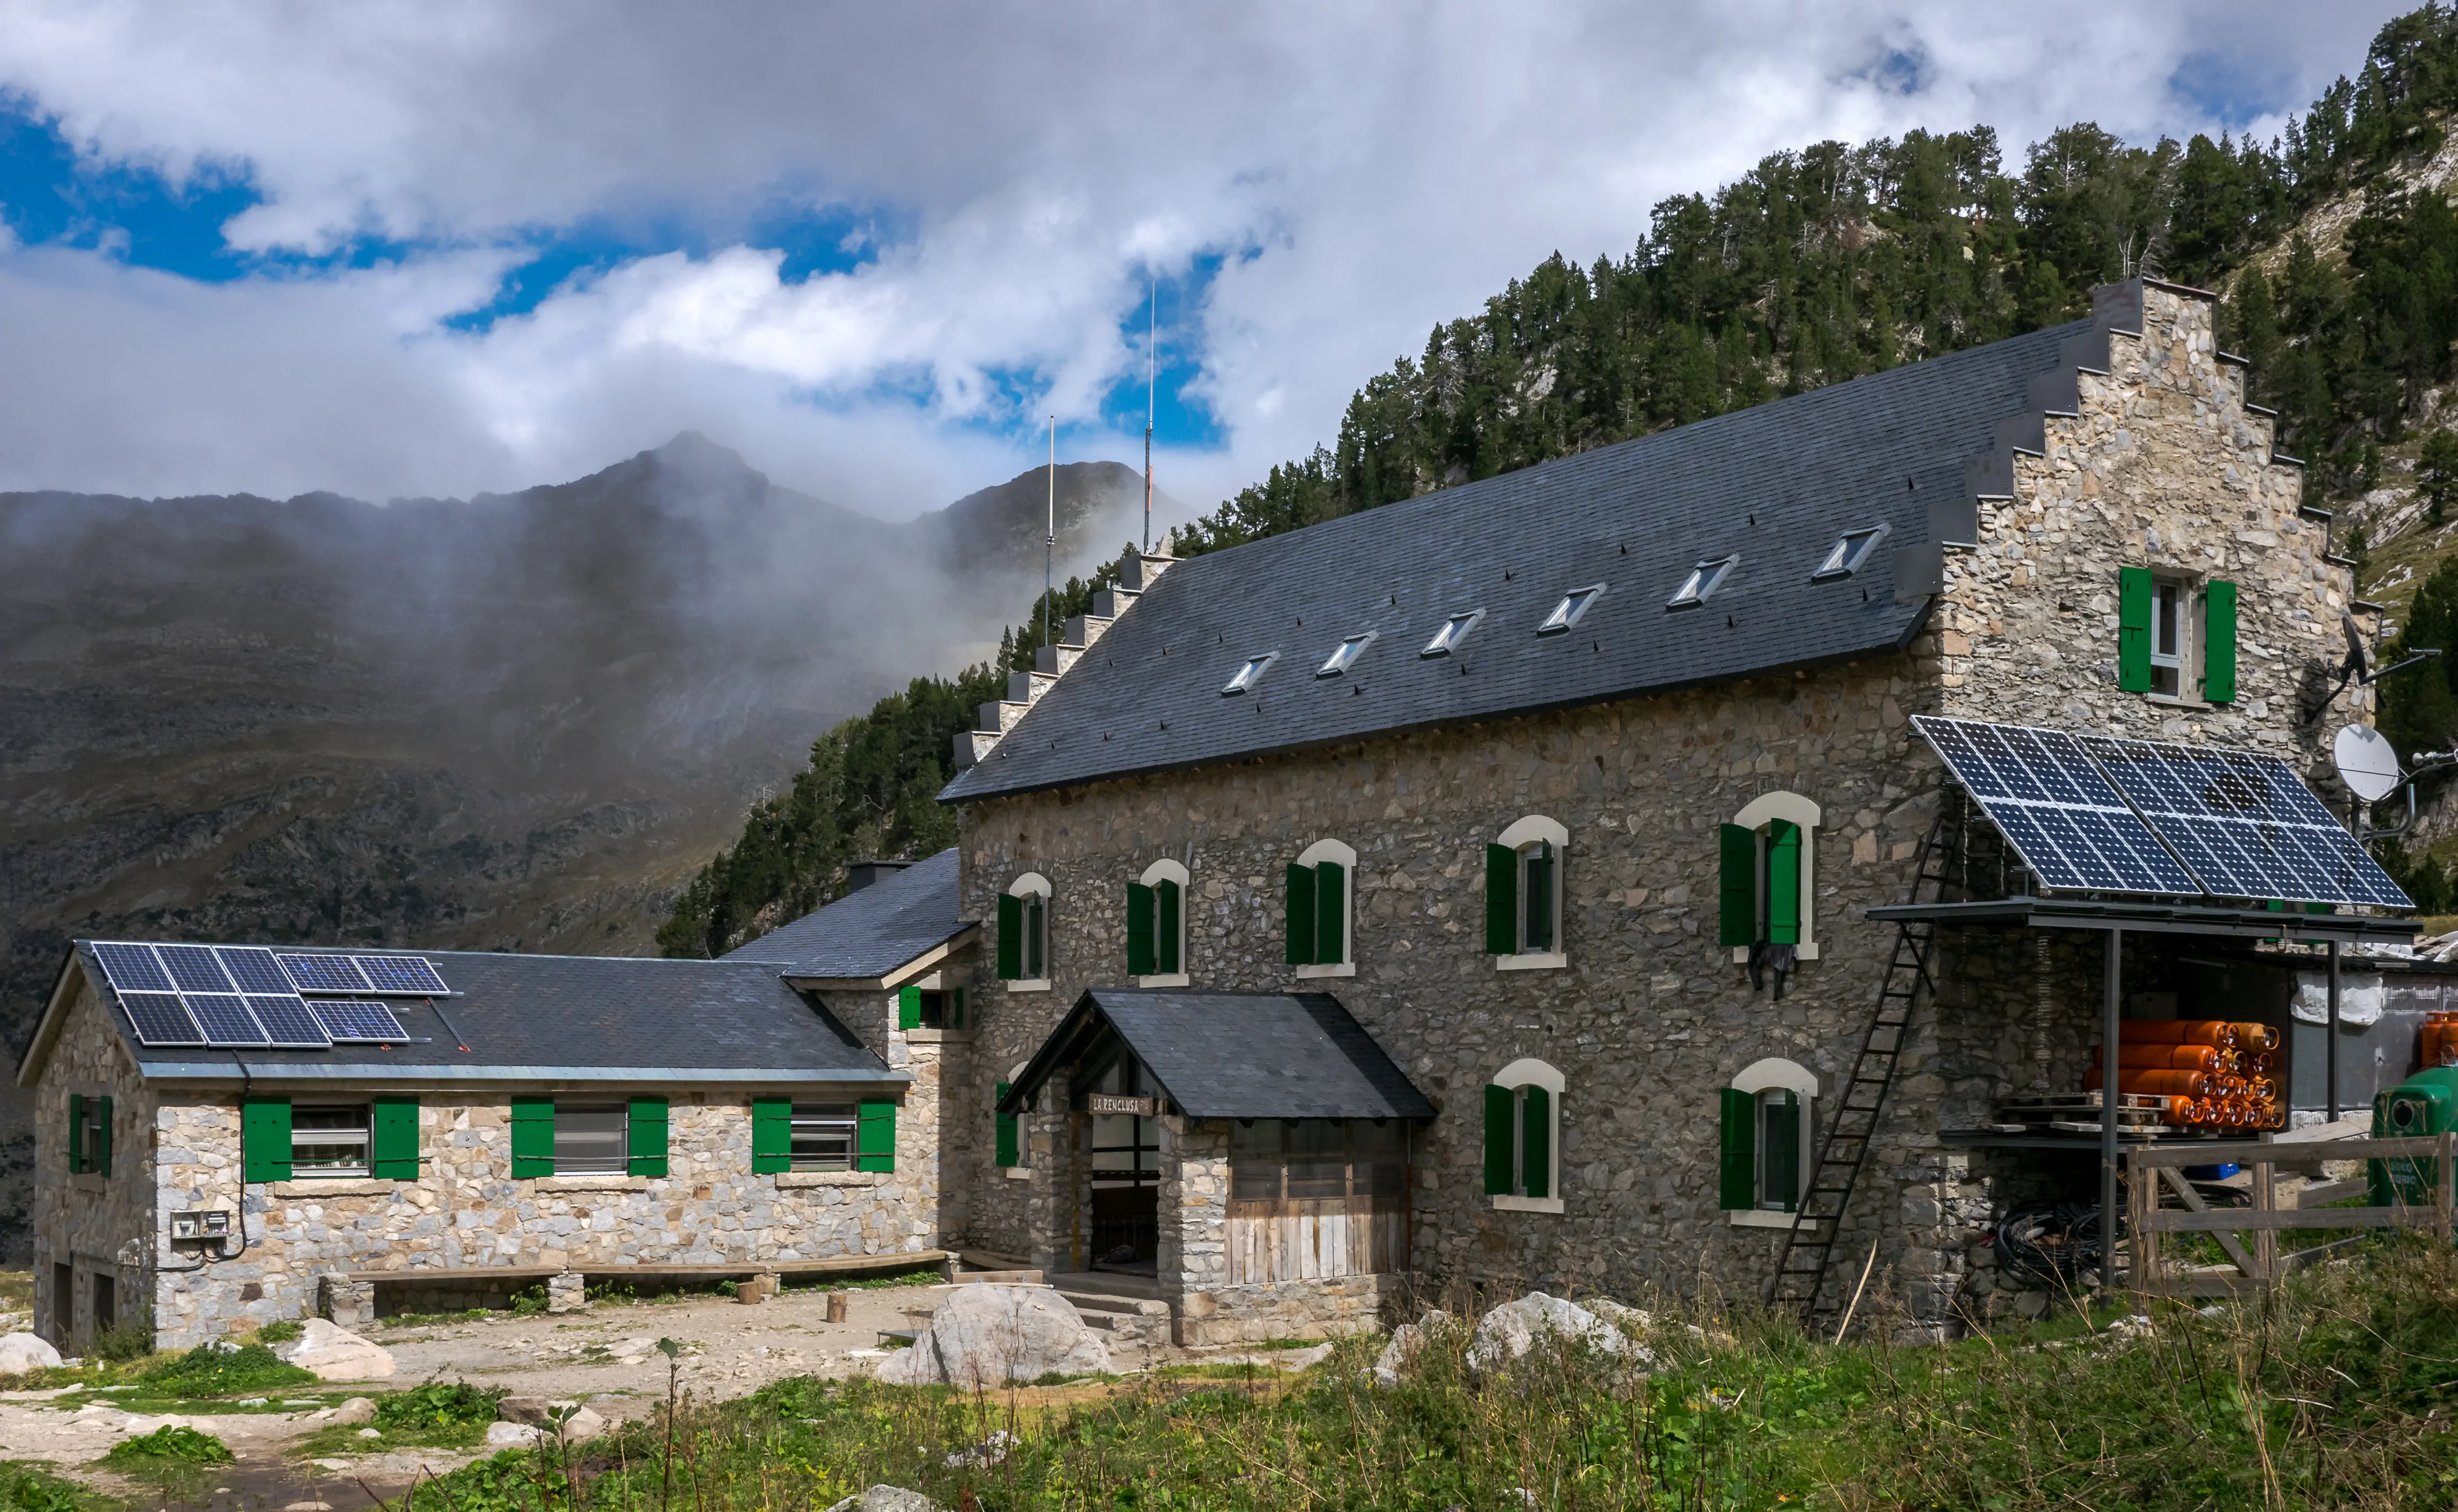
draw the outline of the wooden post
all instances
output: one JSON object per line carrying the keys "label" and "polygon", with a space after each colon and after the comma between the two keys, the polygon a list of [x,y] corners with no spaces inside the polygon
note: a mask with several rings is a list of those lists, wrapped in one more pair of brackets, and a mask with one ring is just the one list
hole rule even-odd
{"label": "wooden post", "polygon": [[2452,1236],[2453,1210],[2458,1210],[2458,1134],[2445,1133],[2438,1138],[2434,1200],[2436,1211],[2436,1239],[2447,1243]]}
{"label": "wooden post", "polygon": [[[2276,1230],[2264,1227],[2256,1231],[2254,1237],[2255,1278],[2263,1281],[2276,1280],[2281,1274]],[[2252,1163],[2252,1197],[2254,1211],[2266,1214],[2276,1211],[2275,1167],[2268,1160]]]}
{"label": "wooden post", "polygon": [[2136,1150],[2128,1155],[2128,1223],[2133,1265],[2132,1285],[2135,1292],[2146,1295],[2156,1290],[2161,1279],[2157,1236],[2151,1227],[2151,1214],[2156,1208],[2159,1196],[2158,1171],[2144,1162],[2145,1150]]}
{"label": "wooden post", "polygon": [[849,1299],[849,1294],[843,1291],[835,1291],[828,1294],[825,1308],[825,1321],[832,1323],[842,1323],[847,1321]]}

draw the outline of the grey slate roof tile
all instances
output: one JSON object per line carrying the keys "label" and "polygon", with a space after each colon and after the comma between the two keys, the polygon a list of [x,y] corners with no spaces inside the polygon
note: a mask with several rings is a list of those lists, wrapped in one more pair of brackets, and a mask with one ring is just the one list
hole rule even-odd
{"label": "grey slate roof tile", "polygon": [[722,960],[770,962],[794,978],[864,979],[883,977],[958,934],[969,925],[958,915],[958,849],[952,846],[730,951]]}
{"label": "grey slate roof tile", "polygon": [[[2029,379],[2057,366],[2061,342],[2092,328],[2086,321],[1920,362],[1177,563],[1104,633],[984,758],[947,785],[942,798],[958,801],[1728,680],[1898,649],[1919,631],[1928,605],[1895,603],[1892,550],[1927,540],[1929,505],[1966,498],[1965,461],[1992,449],[1994,423],[2027,407]],[[1809,575],[1844,531],[1881,523],[1890,530],[1855,577],[1813,584]],[[1741,561],[1703,608],[1669,611],[1665,605],[1695,563],[1734,552]],[[1608,590],[1571,632],[1539,638],[1534,630],[1567,591],[1602,581]],[[1448,614],[1487,611],[1456,656],[1421,659],[1420,650]],[[1379,632],[1347,675],[1318,679],[1314,672],[1345,635]],[[1219,691],[1247,657],[1281,652],[1253,692],[1225,698]]]}

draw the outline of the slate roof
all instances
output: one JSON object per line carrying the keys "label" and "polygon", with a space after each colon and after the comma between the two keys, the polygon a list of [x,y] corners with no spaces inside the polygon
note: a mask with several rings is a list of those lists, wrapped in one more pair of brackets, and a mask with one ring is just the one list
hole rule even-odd
{"label": "slate roof", "polygon": [[969,927],[958,915],[958,849],[952,846],[728,952],[722,960],[770,962],[797,979],[868,979],[884,977]]}
{"label": "slate roof", "polygon": [[[354,1044],[309,1049],[144,1046],[115,1006],[110,1017],[148,1077],[235,1077],[241,1063],[253,1079],[510,1079],[900,1083],[911,1078],[892,1070],[835,1020],[783,984],[774,963],[463,952],[283,949],[294,954],[423,955],[459,996],[439,1000],[386,998],[413,1040],[388,1048]],[[106,1003],[113,994],[87,941],[78,941],[74,956]]]}
{"label": "slate roof", "polygon": [[1059,1067],[1079,1058],[1105,1031],[1116,1033],[1181,1111],[1197,1118],[1433,1118],[1435,1108],[1335,998],[1324,993],[1242,993],[1095,988],[1086,992],[1021,1073],[1000,1111],[1018,1112]]}
{"label": "slate roof", "polygon": [[[2060,344],[2093,328],[2086,321],[1920,362],[1177,563],[1094,644],[979,763],[959,774],[941,796],[951,802],[1704,684],[1891,651],[1919,632],[1929,602],[1896,603],[1892,550],[1927,540],[1931,502],[1957,507],[1968,497],[1965,461],[1992,451],[1995,422],[2029,408],[2028,381],[2060,366]],[[1811,574],[1844,531],[1882,524],[1889,528],[1855,577],[1813,584]],[[1695,564],[1735,552],[1740,563],[1704,607],[1672,611],[1665,606]],[[1570,632],[1539,638],[1535,629],[1566,592],[1599,582],[1607,590]],[[1422,659],[1420,650],[1449,614],[1485,610],[1458,655]],[[1344,636],[1377,633],[1346,675],[1318,679],[1314,673]],[[1247,657],[1280,652],[1252,693],[1219,693]]]}

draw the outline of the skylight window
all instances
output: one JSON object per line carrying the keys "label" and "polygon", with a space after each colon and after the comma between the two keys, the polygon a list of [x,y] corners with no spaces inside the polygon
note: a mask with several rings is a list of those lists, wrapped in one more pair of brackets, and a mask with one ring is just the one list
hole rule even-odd
{"label": "skylight window", "polygon": [[1242,694],[1252,689],[1271,663],[1277,659],[1278,652],[1272,652],[1247,659],[1237,673],[1221,690],[1223,696]]}
{"label": "skylight window", "polygon": [[1374,632],[1369,632],[1347,637],[1330,654],[1315,674],[1319,679],[1343,675],[1352,667],[1364,648],[1374,638]]}
{"label": "skylight window", "polygon": [[1479,610],[1449,616],[1421,652],[1421,655],[1427,657],[1444,656],[1454,652],[1485,612]]}
{"label": "skylight window", "polygon": [[1878,541],[1887,530],[1884,525],[1846,532],[1836,542],[1813,574],[1813,581],[1823,581],[1852,576],[1865,563]]}
{"label": "skylight window", "polygon": [[1698,563],[1684,580],[1677,592],[1668,602],[1668,609],[1692,608],[1703,603],[1713,594],[1737,565],[1739,558],[1736,554],[1724,558]]}
{"label": "skylight window", "polygon": [[1539,635],[1564,632],[1576,623],[1604,590],[1604,585],[1599,584],[1573,590],[1566,595],[1537,629]]}

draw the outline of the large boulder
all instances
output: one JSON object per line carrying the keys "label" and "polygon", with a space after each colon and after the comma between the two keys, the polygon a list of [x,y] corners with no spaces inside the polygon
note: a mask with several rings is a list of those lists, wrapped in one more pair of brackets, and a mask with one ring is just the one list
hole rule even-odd
{"label": "large boulder", "polygon": [[0,1337],[0,1375],[16,1375],[39,1368],[59,1367],[63,1357],[52,1345],[36,1335],[26,1332],[13,1332]]}
{"label": "large boulder", "polygon": [[1635,1347],[1621,1331],[1573,1302],[1539,1292],[1495,1307],[1479,1320],[1466,1355],[1469,1367],[1481,1373],[1497,1371],[1523,1357],[1542,1338],[1550,1336],[1580,1343],[1601,1355],[1618,1357],[1636,1354]]}
{"label": "large boulder", "polygon": [[825,1512],[941,1512],[939,1505],[918,1492],[884,1484],[875,1484],[863,1493],[845,1498],[831,1506]]}
{"label": "large boulder", "polygon": [[300,1337],[276,1346],[273,1353],[289,1363],[310,1371],[323,1380],[345,1381],[385,1378],[393,1376],[396,1366],[390,1352],[323,1318],[308,1318]]}
{"label": "large boulder", "polygon": [[1412,1368],[1419,1353],[1433,1336],[1455,1326],[1456,1321],[1446,1311],[1429,1311],[1416,1323],[1403,1324],[1396,1328],[1372,1370],[1374,1382],[1386,1389],[1398,1386],[1403,1373]]}
{"label": "large boulder", "polygon": [[1046,1288],[971,1283],[952,1289],[912,1348],[892,1353],[874,1373],[882,1382],[914,1385],[948,1384],[967,1389],[1031,1381],[1049,1374],[1071,1375],[1109,1373],[1113,1368],[1106,1347],[1065,1298]]}

